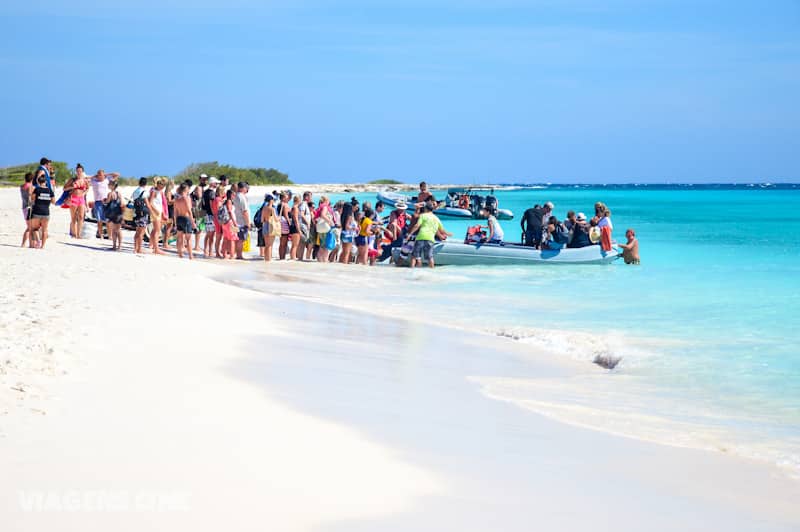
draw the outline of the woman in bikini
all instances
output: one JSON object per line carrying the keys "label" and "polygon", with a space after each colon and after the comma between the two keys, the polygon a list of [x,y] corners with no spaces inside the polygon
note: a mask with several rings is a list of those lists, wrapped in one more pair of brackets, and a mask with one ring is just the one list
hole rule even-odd
{"label": "woman in bikini", "polygon": [[226,192],[226,196],[221,208],[225,209],[227,213],[227,221],[222,224],[223,237],[222,250],[222,258],[235,259],[235,242],[239,240],[238,235],[238,228],[234,221],[233,199],[236,194],[232,188]]}
{"label": "woman in bikini", "polygon": [[262,219],[262,231],[264,238],[265,245],[264,250],[264,258],[266,262],[271,261],[272,251],[276,232],[274,226],[279,223],[275,208],[273,207],[274,197],[268,194],[265,198],[265,204],[262,209],[261,215]]}
{"label": "woman in bikini", "polygon": [[280,203],[278,207],[278,214],[281,226],[281,234],[279,244],[279,259],[284,260],[286,256],[290,234],[290,208],[288,203],[289,197],[284,191],[280,195]]}
{"label": "woman in bikini", "polygon": [[290,211],[290,225],[289,229],[291,244],[291,251],[290,258],[293,260],[299,260],[299,250],[301,237],[300,230],[300,208],[301,200],[300,196],[296,195],[293,198],[293,204]]}
{"label": "woman in bikini", "polygon": [[341,247],[339,261],[344,264],[349,264],[352,259],[352,249],[355,238],[358,233],[358,225],[353,214],[353,207],[351,203],[347,202],[343,205],[341,217]]}
{"label": "woman in bikini", "polygon": [[63,204],[69,208],[71,217],[70,228],[70,235],[75,238],[81,238],[83,227],[86,208],[86,195],[89,185],[88,175],[85,174],[83,166],[79,163],[76,167],[76,175],[65,184],[64,191],[70,191],[70,196]]}

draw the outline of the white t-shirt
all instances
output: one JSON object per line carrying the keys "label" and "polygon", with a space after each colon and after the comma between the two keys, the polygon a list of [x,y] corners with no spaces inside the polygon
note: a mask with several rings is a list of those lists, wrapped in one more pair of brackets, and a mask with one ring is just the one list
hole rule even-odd
{"label": "white t-shirt", "polygon": [[493,239],[495,240],[504,241],[504,233],[500,225],[495,217],[490,215],[487,220],[489,225],[491,226],[494,234]]}
{"label": "white t-shirt", "polygon": [[601,228],[606,226],[610,227],[608,229],[613,231],[613,226],[611,222],[610,218],[603,216],[598,222],[597,226]]}
{"label": "white t-shirt", "polygon": [[93,177],[90,181],[92,188],[94,201],[99,202],[103,201],[108,195],[109,188],[108,184],[109,184],[108,178],[106,178],[101,181]]}

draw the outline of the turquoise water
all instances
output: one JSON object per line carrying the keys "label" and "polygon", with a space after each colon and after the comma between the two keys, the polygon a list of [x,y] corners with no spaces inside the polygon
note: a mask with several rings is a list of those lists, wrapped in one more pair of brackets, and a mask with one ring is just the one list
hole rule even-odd
{"label": "turquoise water", "polygon": [[[578,389],[563,395],[540,383],[493,383],[490,395],[583,425],[669,443],[739,452],[749,457],[764,458],[800,472],[800,258],[794,214],[800,212],[800,187],[589,187],[551,186],[496,192],[501,207],[513,210],[517,218],[502,223],[508,240],[517,238],[521,213],[536,202],[552,201],[559,219],[570,209],[591,215],[593,202],[602,201],[611,207],[616,239],[624,240],[625,228],[634,228],[640,240],[642,266],[625,266],[621,261],[609,266],[452,267],[393,275],[391,281],[375,280],[375,286],[400,312],[415,313],[421,308],[432,319],[509,336],[570,360],[587,362],[587,376]],[[601,373],[589,362],[600,352],[623,357],[614,373]],[[446,228],[461,238],[470,222],[444,220]],[[540,392],[545,389],[562,402],[543,401]],[[374,194],[357,194],[357,199],[375,201]],[[621,419],[618,412],[629,412],[627,420]],[[352,195],[332,195],[333,201]]]}

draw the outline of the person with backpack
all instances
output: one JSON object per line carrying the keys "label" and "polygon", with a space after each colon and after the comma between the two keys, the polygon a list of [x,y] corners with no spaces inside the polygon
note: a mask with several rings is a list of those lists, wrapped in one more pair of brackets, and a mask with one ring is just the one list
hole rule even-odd
{"label": "person with backpack", "polygon": [[[212,176],[208,181],[208,186],[203,192],[201,198],[201,208],[205,221],[205,231],[203,247],[203,253],[205,257],[211,257],[212,252],[215,248],[216,227],[215,220],[215,210],[213,205],[217,194],[219,182],[217,178]],[[218,245],[216,246],[218,257]]]}
{"label": "person with backpack", "polygon": [[139,179],[139,186],[134,191],[132,195],[132,207],[134,211],[134,223],[135,227],[134,248],[134,253],[141,255],[142,251],[144,234],[149,223],[149,210],[147,206],[145,198],[147,178],[143,177]]}
{"label": "person with backpack", "polygon": [[253,217],[253,224],[257,231],[257,245],[259,249],[259,256],[263,259],[265,250],[265,242],[264,235],[262,231],[263,227],[262,212],[267,203],[267,198],[273,197],[269,193],[265,194],[263,203],[256,211]]}
{"label": "person with backpack", "polygon": [[217,210],[217,219],[222,231],[221,258],[226,258],[233,259],[235,256],[235,243],[239,240],[238,233],[238,228],[234,221],[234,212],[233,201],[235,194],[231,188],[226,193],[224,200],[218,202],[219,206]]}
{"label": "person with backpack", "polygon": [[262,226],[260,231],[263,235],[264,239],[264,260],[267,262],[271,261],[274,243],[276,236],[280,236],[280,224],[274,205],[273,207],[274,197],[268,193],[265,197],[265,203],[262,208],[259,216]]}

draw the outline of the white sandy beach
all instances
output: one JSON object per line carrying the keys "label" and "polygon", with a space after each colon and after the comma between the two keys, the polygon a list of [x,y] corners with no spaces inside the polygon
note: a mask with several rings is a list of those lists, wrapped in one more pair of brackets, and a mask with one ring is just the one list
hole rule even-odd
{"label": "white sandy beach", "polygon": [[[2,265],[0,325],[0,530],[362,530],[797,530],[800,525],[800,483],[767,464],[716,453],[658,445],[566,425],[484,395],[480,383],[495,377],[560,377],[571,370],[564,362],[513,341],[343,309],[326,289],[325,278],[340,278],[358,268],[315,264],[179,260],[174,256],[133,256],[127,231],[123,253],[108,252],[109,241],[68,239],[68,213],[54,207],[46,250],[19,249],[23,225],[16,188],[0,190],[0,258]],[[312,282],[320,286],[317,298],[292,286]],[[378,298],[362,283],[355,283],[366,299]],[[258,290],[251,289],[241,279],[259,279]],[[373,268],[369,276],[387,274]]]}

